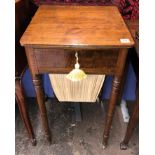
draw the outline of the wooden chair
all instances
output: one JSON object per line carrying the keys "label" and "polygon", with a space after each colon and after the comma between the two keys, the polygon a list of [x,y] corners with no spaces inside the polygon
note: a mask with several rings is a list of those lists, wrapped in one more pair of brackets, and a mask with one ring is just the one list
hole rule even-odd
{"label": "wooden chair", "polygon": [[26,128],[32,143],[32,145],[36,145],[36,141],[34,133],[32,127],[28,114],[26,107],[25,99],[24,96],[23,89],[21,83],[21,77],[16,77],[15,82],[15,95],[17,103],[19,108],[20,114]]}
{"label": "wooden chair", "polygon": [[129,142],[135,128],[138,122],[139,118],[139,33],[136,32],[138,32],[139,22],[138,20],[133,20],[135,21],[126,21],[126,22],[133,37],[135,41],[135,46],[134,50],[131,51],[129,58],[131,61],[132,66],[133,66],[134,71],[136,75],[137,81],[136,100],[134,104],[133,110],[129,121],[125,135],[123,140],[120,145],[120,149],[125,150],[127,149],[128,145]]}
{"label": "wooden chair", "polygon": [[30,120],[26,109],[26,105],[24,96],[24,92],[22,86],[21,80],[25,71],[27,64],[26,56],[24,50],[24,48],[20,46],[19,40],[21,36],[26,28],[31,18],[30,18],[32,13],[30,10],[28,1],[24,0],[16,0],[15,3],[15,39],[16,37],[15,44],[15,93],[16,101],[18,105],[21,117],[27,130],[32,143],[32,145],[36,145],[36,141],[35,137]]}

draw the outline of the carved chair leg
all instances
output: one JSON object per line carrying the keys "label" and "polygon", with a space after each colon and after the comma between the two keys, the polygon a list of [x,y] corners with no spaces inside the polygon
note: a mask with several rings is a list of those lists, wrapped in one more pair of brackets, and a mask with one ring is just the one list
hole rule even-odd
{"label": "carved chair leg", "polygon": [[139,94],[136,99],[136,100],[133,111],[128,124],[125,136],[123,141],[121,142],[120,147],[121,150],[126,150],[128,146],[128,143],[130,139],[137,124],[139,116]]}
{"label": "carved chair leg", "polygon": [[35,89],[37,100],[39,108],[41,118],[43,130],[45,134],[45,139],[47,139],[49,143],[50,141],[51,143],[51,136],[49,128],[48,120],[47,116],[46,107],[44,101],[45,103],[45,99],[42,87],[41,78],[41,76],[39,75],[35,75],[33,78],[33,82]]}
{"label": "carved chair leg", "polygon": [[31,140],[33,146],[37,145],[36,144],[36,141],[32,127],[28,114],[27,109],[26,111],[26,106],[24,96],[23,90],[21,85],[20,80],[16,80],[15,83],[15,94],[16,98],[20,113],[21,117],[28,132],[28,134]]}

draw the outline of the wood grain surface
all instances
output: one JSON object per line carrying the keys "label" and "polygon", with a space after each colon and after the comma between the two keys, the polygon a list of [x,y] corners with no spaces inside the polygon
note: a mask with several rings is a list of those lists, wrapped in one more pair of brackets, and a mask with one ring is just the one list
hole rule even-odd
{"label": "wood grain surface", "polygon": [[[118,10],[116,6],[61,6],[41,5],[24,34],[20,41],[22,45],[39,45],[62,46],[82,46],[86,47],[87,46],[92,47],[90,46],[101,47],[112,47],[110,46],[117,47],[130,47],[134,45],[134,42],[131,35],[126,26],[122,17]],[[129,39],[129,43],[121,43],[120,39]]]}

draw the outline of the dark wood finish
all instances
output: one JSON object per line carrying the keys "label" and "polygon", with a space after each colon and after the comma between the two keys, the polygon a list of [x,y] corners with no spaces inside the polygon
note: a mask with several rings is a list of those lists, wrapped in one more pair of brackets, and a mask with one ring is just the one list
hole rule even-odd
{"label": "dark wood finish", "polygon": [[[46,136],[49,140],[50,135],[46,113],[46,108],[44,102],[43,92],[41,88],[41,82],[38,76],[43,73],[67,73],[74,67],[75,61],[74,55],[76,50],[79,52],[79,60],[81,67],[86,73],[93,74],[110,74],[114,75],[113,85],[109,107],[104,134],[103,143],[106,147],[108,139],[114,111],[115,105],[119,91],[121,81],[124,69],[126,58],[127,52],[127,48],[131,47],[135,44],[117,8],[116,7],[92,6],[45,6],[40,7],[37,12],[24,34],[20,40],[21,44],[25,46],[28,62],[33,79],[37,96],[38,103],[42,120],[42,123]],[[121,43],[120,40],[121,38],[125,38],[131,41],[127,43]]]}
{"label": "dark wood finish", "polygon": [[106,120],[105,128],[103,136],[103,146],[106,147],[108,142],[108,139],[109,135],[112,122],[112,117],[113,119],[115,105],[117,101],[118,97],[118,94],[121,86],[121,82],[122,78],[125,65],[127,54],[127,50],[125,49],[121,49],[119,53],[119,54],[116,67],[116,73],[113,80],[112,87],[111,96],[110,98],[108,110]]}
{"label": "dark wood finish", "polygon": [[135,35],[137,31],[139,28],[139,20],[138,19],[136,20],[125,20],[125,24],[126,22],[128,29],[129,27],[129,31],[131,32],[131,36],[132,34],[134,41],[135,39]]}
{"label": "dark wood finish", "polygon": [[131,50],[129,56],[130,61],[131,59],[131,63],[133,67],[137,80],[137,84],[136,88],[137,86],[136,95],[136,101],[135,101],[133,110],[129,121],[125,135],[123,140],[120,144],[120,149],[125,150],[128,148],[128,144],[135,128],[138,122],[139,118],[139,46],[138,48],[139,44],[139,39],[136,38],[136,34],[138,30],[139,26],[139,21],[137,20],[133,21],[128,21],[126,22],[133,37],[135,41],[135,44],[134,49]]}
{"label": "dark wood finish", "polygon": [[15,93],[16,99],[19,109],[21,117],[28,132],[29,137],[32,143],[32,145],[36,146],[34,145],[36,145],[36,141],[32,127],[28,114],[26,107],[25,98],[24,100],[24,95],[21,83],[22,82],[18,79],[16,79],[15,84]]}
{"label": "dark wood finish", "polygon": [[[41,73],[47,72],[56,73],[69,73],[73,68],[75,64],[75,50],[64,50],[60,49],[42,48],[43,49],[33,48],[35,57],[38,67],[38,72]],[[78,49],[78,53],[80,66],[86,73],[91,74],[100,74],[104,72],[106,74],[111,74],[115,71],[115,67],[117,62],[118,52],[115,52],[119,50],[115,50],[109,51],[110,50],[105,50],[102,52],[99,50],[91,50],[79,51]]]}
{"label": "dark wood finish", "polygon": [[22,87],[21,80],[27,65],[27,61],[24,48],[20,46],[19,40],[25,30],[31,19],[31,16],[34,14],[35,10],[30,9],[29,0],[16,0],[15,3],[15,78],[16,76],[15,85],[15,93],[16,99],[19,109],[21,117],[27,130],[27,131],[32,143],[32,145],[36,145],[36,141],[32,126],[29,118],[24,97],[24,92]]}
{"label": "dark wood finish", "polygon": [[139,57],[139,36],[137,39],[136,34],[138,31],[139,33],[139,20],[127,20],[125,21],[130,32],[135,42],[135,43],[134,47],[137,54]]}
{"label": "dark wood finish", "polygon": [[16,70],[15,76],[20,76],[23,71],[24,68],[26,67],[27,63],[25,52],[23,47],[21,46],[20,45],[19,41],[28,24],[30,20],[30,18],[28,14],[28,8],[27,4],[25,0],[18,0],[18,1],[16,0],[15,7],[15,72]]}
{"label": "dark wood finish", "polygon": [[19,42],[20,39],[29,23],[31,19],[31,18],[34,14],[37,9],[38,8],[35,8],[34,4],[31,3],[30,0],[16,0],[15,3],[15,72],[16,70],[15,75],[19,77],[22,74],[23,70],[27,64],[27,61],[25,53],[24,47],[21,46]]}
{"label": "dark wood finish", "polygon": [[129,141],[137,124],[139,119],[139,92],[137,92],[136,102],[135,103],[132,114],[131,115],[127,128],[125,136],[123,140],[120,145],[120,149],[122,150],[126,150],[128,146]]}
{"label": "dark wood finish", "polygon": [[32,16],[33,16],[37,9],[38,8],[35,8],[34,4],[29,1],[31,0],[16,0],[15,3],[15,72],[16,70],[15,75],[19,77],[21,75],[27,64],[27,61],[25,53],[24,47],[21,46],[19,42],[20,39],[28,25],[31,20]]}
{"label": "dark wood finish", "polygon": [[33,83],[34,85],[37,98],[37,102],[39,107],[41,119],[42,121],[43,130],[45,134],[45,138],[50,142],[51,142],[51,138],[50,133],[48,122],[47,114],[45,104],[44,105],[45,100],[42,88],[41,77],[40,75],[37,75],[33,76]]}
{"label": "dark wood finish", "polygon": [[[124,89],[124,83],[126,83],[126,77],[129,65],[129,62],[132,61],[133,66],[137,66],[137,61],[138,63],[137,56],[136,52],[139,53],[138,52],[139,44],[136,38],[136,35],[135,35],[138,30],[139,26],[139,20],[125,20],[125,22],[135,42],[134,47],[134,48],[130,49],[130,51],[127,57],[125,69],[124,75],[122,79],[120,92],[119,95],[118,102],[117,100],[117,105],[121,105],[120,104],[122,100],[122,97]],[[138,73],[137,68],[135,72],[136,74]],[[136,50],[136,51],[135,53],[135,48]],[[135,67],[134,68],[135,70]]]}

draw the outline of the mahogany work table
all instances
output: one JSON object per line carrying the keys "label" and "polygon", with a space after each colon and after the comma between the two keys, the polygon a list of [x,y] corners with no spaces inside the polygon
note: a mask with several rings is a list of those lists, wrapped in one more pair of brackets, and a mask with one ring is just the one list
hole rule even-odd
{"label": "mahogany work table", "polygon": [[63,6],[41,5],[37,11],[28,27],[22,37],[20,41],[21,45],[25,47],[27,57],[36,93],[36,95],[40,112],[42,124],[45,134],[45,136],[50,142],[51,138],[50,132],[44,99],[44,93],[43,93],[40,75],[44,73],[69,73],[73,69],[75,62],[74,56],[76,51],[78,51],[79,57],[79,62],[82,69],[88,74],[99,74],[114,75],[111,94],[106,120],[103,137],[103,147],[107,146],[108,139],[112,122],[115,106],[117,99],[123,74],[125,64],[128,51],[128,48],[132,47],[134,44],[132,37],[125,24],[116,6]]}

